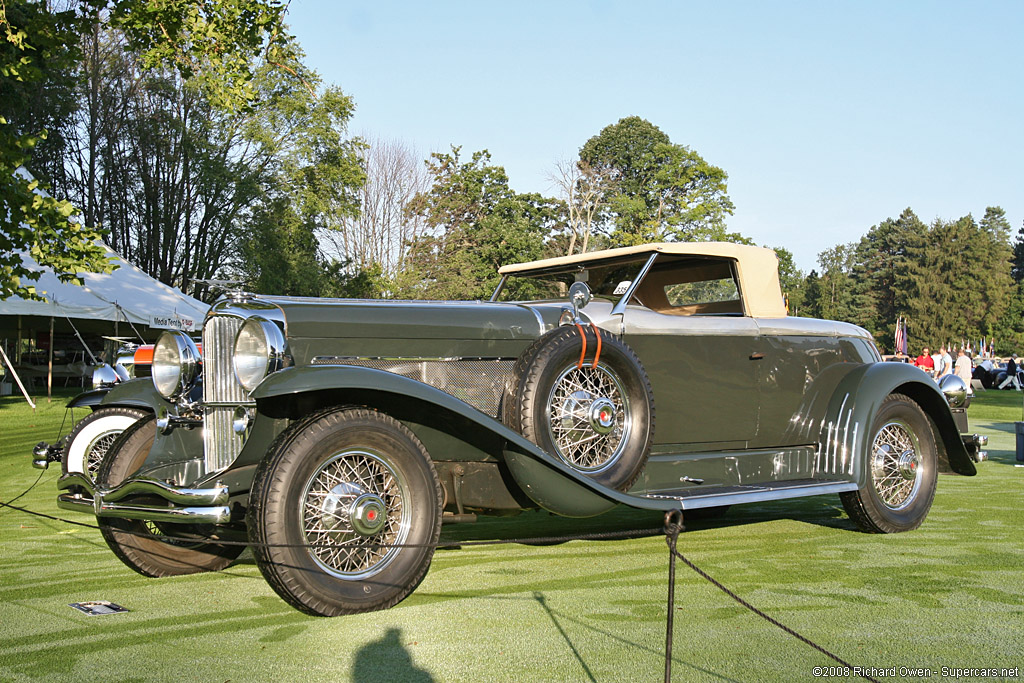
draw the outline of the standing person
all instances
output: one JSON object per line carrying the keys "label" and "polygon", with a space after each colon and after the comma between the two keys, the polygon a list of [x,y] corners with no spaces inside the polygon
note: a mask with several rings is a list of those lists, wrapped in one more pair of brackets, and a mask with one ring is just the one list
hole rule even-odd
{"label": "standing person", "polygon": [[967,387],[968,395],[973,393],[971,381],[972,381],[973,365],[971,359],[966,350],[961,348],[958,352],[958,356],[955,365],[955,374],[963,380]]}
{"label": "standing person", "polygon": [[914,365],[918,367],[930,375],[934,375],[934,363],[929,351],[929,347],[924,347],[921,354],[914,360]]}
{"label": "standing person", "polygon": [[933,377],[937,380],[942,369],[942,354],[941,349],[933,353],[931,357],[933,362]]}
{"label": "standing person", "polygon": [[937,377],[942,377],[953,373],[953,359],[946,347],[941,347],[940,352],[942,363],[941,369],[937,367]]}

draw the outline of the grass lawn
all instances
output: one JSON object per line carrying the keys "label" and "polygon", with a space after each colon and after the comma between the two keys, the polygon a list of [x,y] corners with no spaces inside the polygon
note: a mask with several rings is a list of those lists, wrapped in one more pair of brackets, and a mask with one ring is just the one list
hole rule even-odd
{"label": "grass lawn", "polygon": [[[388,611],[331,619],[308,617],[291,609],[265,584],[248,551],[225,572],[155,580],[137,575],[114,558],[97,531],[0,508],[0,680],[149,681],[651,681],[662,680],[668,556],[664,536],[537,547],[517,544],[438,550],[426,579],[411,597]],[[971,405],[972,430],[989,435],[991,460],[980,465],[978,477],[941,476],[931,515],[917,532],[884,536],[856,532],[835,495],[735,508],[718,522],[688,522],[678,549],[753,604],[856,665],[879,668],[926,667],[941,681],[943,667],[1024,667],[1024,468],[1015,468],[1013,421],[1021,419],[1021,393],[988,391]],[[814,668],[835,663],[750,613],[680,564],[677,570],[673,681],[811,681]],[[30,467],[30,449],[39,440],[54,440],[64,414],[63,401],[42,402],[35,413],[15,397],[0,398],[0,500],[8,501],[29,488],[40,473]],[[566,520],[539,513],[444,528],[444,539],[487,539],[661,527],[661,516],[622,509],[591,520]],[[57,510],[55,499],[59,467],[52,467],[16,505],[85,522],[95,521],[88,515]],[[72,609],[67,603],[106,599],[130,608],[128,613],[91,618]],[[995,680],[999,677],[965,676],[959,680]]]}

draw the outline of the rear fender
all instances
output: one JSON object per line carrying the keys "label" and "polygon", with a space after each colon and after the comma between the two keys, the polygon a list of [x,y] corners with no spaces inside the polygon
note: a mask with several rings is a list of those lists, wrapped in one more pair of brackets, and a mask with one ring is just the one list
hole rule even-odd
{"label": "rear fender", "polygon": [[821,478],[838,476],[851,477],[862,487],[867,481],[870,443],[873,436],[868,433],[875,416],[887,396],[893,393],[904,394],[917,403],[930,419],[934,427],[938,451],[939,471],[971,476],[977,472],[967,452],[945,398],[933,381],[916,367],[895,363],[874,363],[859,367],[846,375],[837,385],[821,423],[815,463],[815,476]]}
{"label": "rear fender", "polygon": [[[333,405],[362,405],[394,415],[399,419],[412,414],[413,421],[447,433],[477,441],[481,438],[497,441],[499,453],[522,491],[539,506],[560,515],[572,517],[588,517],[607,511],[617,504],[635,502],[634,498],[618,491],[601,486],[541,449],[497,420],[453,396],[431,386],[403,376],[380,370],[353,366],[288,368],[268,376],[251,395],[257,403],[259,413],[276,418],[296,419],[317,409]],[[435,453],[431,456],[437,460],[459,459],[443,453]],[[665,511],[678,506],[671,501],[664,501]]]}

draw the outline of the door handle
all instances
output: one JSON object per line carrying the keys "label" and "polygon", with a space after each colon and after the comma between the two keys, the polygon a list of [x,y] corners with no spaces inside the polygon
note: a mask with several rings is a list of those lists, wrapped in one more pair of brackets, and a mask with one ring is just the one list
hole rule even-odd
{"label": "door handle", "polygon": [[764,354],[760,352],[753,352],[749,357],[750,360],[760,360],[764,359]]}

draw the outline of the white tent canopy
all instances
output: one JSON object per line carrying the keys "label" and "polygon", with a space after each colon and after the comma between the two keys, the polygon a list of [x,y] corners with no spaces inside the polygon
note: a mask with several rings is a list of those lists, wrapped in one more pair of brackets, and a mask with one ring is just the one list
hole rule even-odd
{"label": "white tent canopy", "polygon": [[43,272],[37,282],[22,281],[34,285],[38,295],[45,297],[46,301],[33,301],[14,296],[0,302],[0,316],[32,316],[124,322],[156,328],[181,330],[191,332],[200,329],[209,306],[153,278],[121,258],[103,243],[108,257],[119,267],[110,274],[82,273],[77,277],[84,282],[82,286],[61,282],[50,269],[41,267],[28,255],[22,252],[22,259],[29,269]]}

